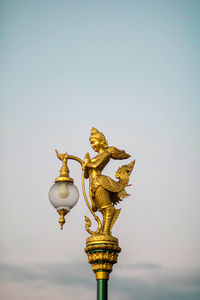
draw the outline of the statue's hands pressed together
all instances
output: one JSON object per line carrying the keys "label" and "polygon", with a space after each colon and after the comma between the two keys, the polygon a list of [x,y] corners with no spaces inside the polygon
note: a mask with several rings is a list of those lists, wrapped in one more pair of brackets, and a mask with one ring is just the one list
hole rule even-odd
{"label": "statue's hands pressed together", "polygon": [[88,152],[85,154],[85,159],[84,160],[86,166],[88,162],[89,164],[90,160],[90,156]]}
{"label": "statue's hands pressed together", "polygon": [[89,173],[88,170],[89,172],[87,165],[90,161],[90,156],[88,152],[85,154],[84,165],[84,178],[88,179],[89,177]]}

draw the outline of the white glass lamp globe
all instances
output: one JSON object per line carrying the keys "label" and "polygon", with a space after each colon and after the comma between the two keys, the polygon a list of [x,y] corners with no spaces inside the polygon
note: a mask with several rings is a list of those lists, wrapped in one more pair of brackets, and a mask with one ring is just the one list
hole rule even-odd
{"label": "white glass lamp globe", "polygon": [[67,212],[71,211],[69,210],[74,207],[77,202],[79,198],[79,192],[76,186],[71,182],[63,181],[65,182],[57,182],[50,188],[49,193],[49,199],[51,203],[57,210],[58,211],[62,210],[66,210]]}

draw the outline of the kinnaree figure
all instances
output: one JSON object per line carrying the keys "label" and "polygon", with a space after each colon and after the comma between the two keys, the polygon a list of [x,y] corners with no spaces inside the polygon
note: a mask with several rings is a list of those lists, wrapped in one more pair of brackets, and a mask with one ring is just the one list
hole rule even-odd
{"label": "kinnaree figure", "polygon": [[[129,195],[125,190],[129,183],[129,178],[133,169],[135,164],[135,160],[129,163],[123,165],[116,171],[116,181],[102,173],[105,167],[111,159],[118,160],[128,159],[131,156],[123,150],[120,150],[115,147],[109,146],[104,134],[99,131],[95,128],[92,128],[89,140],[94,151],[98,154],[91,159],[89,153],[86,153],[84,160],[76,156],[67,153],[62,154],[56,150],[57,157],[62,161],[62,166],[60,170],[60,176],[56,178],[55,183],[50,190],[51,194],[49,198],[54,207],[56,208],[60,216],[59,222],[62,230],[65,220],[65,216],[75,204],[78,200],[78,190],[74,184],[72,179],[69,174],[69,169],[67,164],[68,160],[73,160],[77,162],[81,165],[82,173],[82,188],[84,199],[89,210],[97,223],[93,224],[88,216],[85,216],[85,228],[89,235],[86,240],[86,244],[85,251],[88,257],[88,262],[92,265],[97,281],[97,286],[104,282],[102,286],[105,292],[103,297],[103,290],[96,295],[107,299],[107,290],[106,285],[115,263],[117,263],[118,255],[121,251],[117,237],[113,236],[111,231],[113,226],[119,215],[121,209],[116,209],[115,206],[121,201]],[[90,200],[88,199],[85,187],[85,180],[89,179],[89,190]],[[92,225],[96,225],[92,231],[91,227]],[[102,218],[97,215],[101,212]],[[74,190],[74,196],[71,194]]]}
{"label": "kinnaree figure", "polygon": [[89,178],[90,192],[90,196],[91,204],[93,212],[98,211],[102,213],[103,217],[103,224],[101,234],[106,235],[111,235],[111,230],[120,212],[120,209],[115,209],[115,205],[129,195],[126,193],[125,189],[128,185],[130,175],[134,167],[135,161],[132,161],[130,164],[124,165],[118,169],[116,173],[116,177],[119,181],[116,181],[109,177],[101,174],[104,168],[109,162],[111,158],[117,160],[121,160],[126,159],[130,157],[124,150],[120,150],[115,147],[109,147],[104,135],[96,129],[92,127],[91,131],[90,142],[93,149],[97,154],[94,158],[90,158],[89,153],[86,153],[85,158],[84,176],[86,179]]}

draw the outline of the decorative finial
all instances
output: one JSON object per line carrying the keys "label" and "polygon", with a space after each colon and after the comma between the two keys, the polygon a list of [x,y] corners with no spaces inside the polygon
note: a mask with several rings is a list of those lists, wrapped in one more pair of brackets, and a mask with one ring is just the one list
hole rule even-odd
{"label": "decorative finial", "polygon": [[58,211],[58,212],[60,216],[60,217],[59,221],[61,230],[63,229],[63,226],[65,222],[65,215],[69,212],[65,209],[61,209],[59,210]]}

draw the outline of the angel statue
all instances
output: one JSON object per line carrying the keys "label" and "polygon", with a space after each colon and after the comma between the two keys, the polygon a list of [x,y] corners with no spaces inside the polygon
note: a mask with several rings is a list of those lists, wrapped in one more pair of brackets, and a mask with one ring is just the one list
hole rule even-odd
{"label": "angel statue", "polygon": [[118,149],[115,147],[109,147],[104,135],[95,128],[91,128],[91,135],[89,139],[92,147],[97,154],[94,158],[90,158],[89,153],[86,153],[84,163],[84,176],[87,180],[89,177],[89,186],[90,196],[92,211],[94,212],[98,211],[102,213],[103,217],[103,225],[100,234],[107,235],[111,235],[111,230],[119,214],[121,209],[115,209],[114,206],[124,198],[130,195],[125,192],[125,187],[128,186],[129,178],[134,166],[135,162],[133,160],[130,164],[124,165],[118,169],[116,173],[116,177],[119,181],[116,181],[109,177],[101,174],[104,168],[109,162],[111,158],[116,160],[121,160],[126,159],[131,156],[124,151]]}
{"label": "angel statue", "polygon": [[[90,235],[86,240],[86,246],[85,251],[88,257],[88,262],[92,265],[97,281],[104,280],[104,293],[107,291],[106,285],[113,266],[117,261],[118,255],[121,251],[117,237],[112,236],[111,230],[119,215],[121,209],[116,209],[115,206],[117,204],[129,195],[125,189],[129,184],[129,178],[135,164],[135,160],[128,164],[122,166],[117,170],[116,175],[117,181],[109,177],[102,174],[102,171],[109,162],[111,158],[117,160],[122,160],[131,157],[124,150],[120,150],[113,146],[109,147],[105,137],[103,133],[98,131],[96,128],[92,128],[89,140],[93,149],[98,154],[91,159],[89,153],[86,153],[84,161],[78,157],[67,153],[61,154],[56,150],[57,157],[62,161],[62,166],[60,170],[60,176],[56,178],[55,183],[51,188],[49,192],[49,197],[50,201],[57,210],[60,216],[59,222],[62,228],[65,221],[65,216],[76,203],[78,200],[78,190],[73,183],[73,179],[69,177],[69,169],[66,162],[71,159],[77,161],[82,166],[82,189],[84,198],[89,210],[93,216],[98,225],[96,231],[90,230],[91,222],[89,218],[85,216],[85,226],[86,230]],[[90,201],[88,200],[85,188],[85,179],[89,179],[89,189]],[[103,217],[103,221],[101,221],[96,212],[100,212]],[[103,295],[103,290],[96,293]],[[100,290],[100,285],[98,282],[97,286]],[[107,299],[106,293],[104,298]]]}

